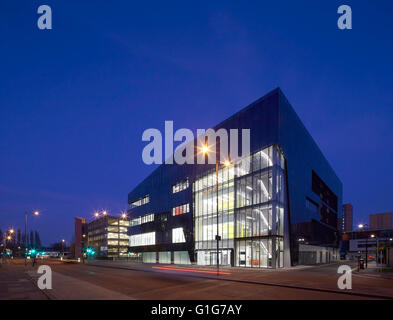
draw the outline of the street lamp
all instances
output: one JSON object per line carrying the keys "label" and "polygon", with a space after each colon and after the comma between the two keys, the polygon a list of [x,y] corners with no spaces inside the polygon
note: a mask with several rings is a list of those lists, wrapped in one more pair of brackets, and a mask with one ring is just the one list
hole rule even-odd
{"label": "street lamp", "polygon": [[[368,240],[369,236],[367,234],[366,239],[366,270],[368,267]],[[358,225],[359,229],[362,229],[366,227],[366,226],[369,227],[367,224],[360,224]],[[371,233],[370,238],[374,238],[375,236],[376,235],[372,234]],[[378,247],[377,245],[376,252],[376,256],[378,252]]]}
{"label": "street lamp", "polygon": [[8,230],[7,230],[5,234],[4,241],[4,247],[2,243],[3,249],[3,257],[5,253],[5,252],[7,249],[7,242],[8,242],[12,239],[12,235],[14,231],[12,228]]}
{"label": "street lamp", "polygon": [[65,241],[63,238],[61,242],[62,244],[62,253],[64,257],[64,245]]}
{"label": "street lamp", "polygon": [[[218,197],[218,173],[219,159],[217,156],[217,151],[216,153],[216,221],[217,229],[216,233],[217,249],[216,255],[217,267],[217,276],[219,276],[219,242],[221,238],[219,235],[219,223],[218,204],[219,204]],[[208,155],[209,151],[209,147],[206,145],[202,145],[202,150],[203,154]],[[225,167],[229,167],[232,163],[228,160],[227,160],[223,163]]]}
{"label": "street lamp", "polygon": [[24,241],[25,245],[25,265],[27,265],[27,217],[30,212],[33,216],[38,216],[39,214],[39,212],[37,211],[29,211],[31,212],[26,211],[25,214],[25,237]]}

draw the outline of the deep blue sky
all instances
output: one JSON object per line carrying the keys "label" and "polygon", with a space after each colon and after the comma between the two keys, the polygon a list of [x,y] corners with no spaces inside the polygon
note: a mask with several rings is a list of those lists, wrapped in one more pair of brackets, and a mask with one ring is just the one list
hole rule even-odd
{"label": "deep blue sky", "polygon": [[[11,226],[23,228],[23,212],[34,208],[41,211],[41,217],[30,220],[32,228],[39,229],[44,243],[48,244],[63,238],[72,239],[74,216],[91,217],[95,209],[106,208],[114,215],[127,208],[127,195],[153,168],[142,163],[142,132],[149,127],[163,129],[165,120],[175,120],[175,128],[209,128],[276,87],[280,86],[344,184],[344,202],[353,202],[356,222],[365,222],[369,213],[393,210],[393,133],[393,61],[393,5],[392,1],[238,1],[159,1],[155,2],[109,1],[28,1],[0,0],[0,228]],[[53,11],[53,31],[42,31],[37,28],[37,7],[42,4],[50,4]],[[351,4],[353,12],[353,29],[342,31],[337,28],[337,7],[342,4]]]}

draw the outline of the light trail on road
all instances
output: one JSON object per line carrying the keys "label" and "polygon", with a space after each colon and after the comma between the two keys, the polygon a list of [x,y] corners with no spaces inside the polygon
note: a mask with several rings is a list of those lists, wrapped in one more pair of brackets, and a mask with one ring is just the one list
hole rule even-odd
{"label": "light trail on road", "polygon": [[[166,270],[174,271],[178,271],[198,273],[213,274],[217,274],[217,272],[215,271],[211,271],[195,269],[190,268],[174,267],[160,267],[154,266],[151,268],[155,269]],[[231,275],[231,273],[225,272],[218,272],[219,275]]]}

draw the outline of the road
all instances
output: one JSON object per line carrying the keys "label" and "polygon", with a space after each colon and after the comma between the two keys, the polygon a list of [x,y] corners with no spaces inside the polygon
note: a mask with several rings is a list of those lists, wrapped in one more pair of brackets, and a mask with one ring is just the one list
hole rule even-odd
{"label": "road", "polygon": [[[233,299],[246,300],[278,300],[282,299],[305,300],[321,299],[325,300],[372,299],[393,298],[393,280],[389,279],[353,274],[352,290],[340,290],[337,286],[337,280],[340,275],[337,272],[338,264],[333,264],[313,267],[297,268],[286,270],[248,270],[233,268],[221,270],[226,273],[217,277],[211,268],[182,267],[168,266],[168,269],[155,269],[167,266],[157,265],[133,265],[129,264],[117,265],[113,263],[102,263],[98,266],[85,264],[66,263],[59,261],[48,260],[40,262],[50,266],[53,272],[52,290],[41,291],[37,289],[31,299],[37,299],[40,292],[42,299],[112,299],[119,300],[134,299],[185,300],[204,299],[229,300]],[[37,282],[38,275],[36,269],[30,266],[26,268],[21,262],[16,260],[0,269],[0,275],[14,274],[14,280],[30,278],[30,282],[22,281],[28,290],[32,291],[32,284]],[[1,280],[2,286],[0,299],[19,299],[21,295],[15,295],[9,286],[13,281],[7,283]]]}

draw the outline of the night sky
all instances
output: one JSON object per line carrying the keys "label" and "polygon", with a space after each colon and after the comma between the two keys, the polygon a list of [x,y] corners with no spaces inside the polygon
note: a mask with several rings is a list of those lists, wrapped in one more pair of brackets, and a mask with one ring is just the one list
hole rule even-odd
{"label": "night sky", "polygon": [[[44,244],[48,245],[63,238],[72,240],[74,216],[91,218],[95,210],[104,209],[115,216],[127,207],[127,194],[156,167],[143,164],[141,156],[145,144],[141,139],[144,130],[150,128],[164,129],[164,120],[173,120],[175,128],[210,128],[279,85],[344,184],[344,201],[354,204],[355,223],[368,221],[368,214],[393,210],[393,129],[393,41],[393,1],[381,1],[199,1],[138,1],[29,1],[0,0],[0,229],[23,227],[25,210],[40,210],[42,216],[29,219],[30,228],[39,230]],[[51,5],[53,15],[53,30],[38,30],[37,25],[37,7],[43,4]],[[351,5],[353,13],[353,30],[337,29],[337,8],[343,4]]]}

